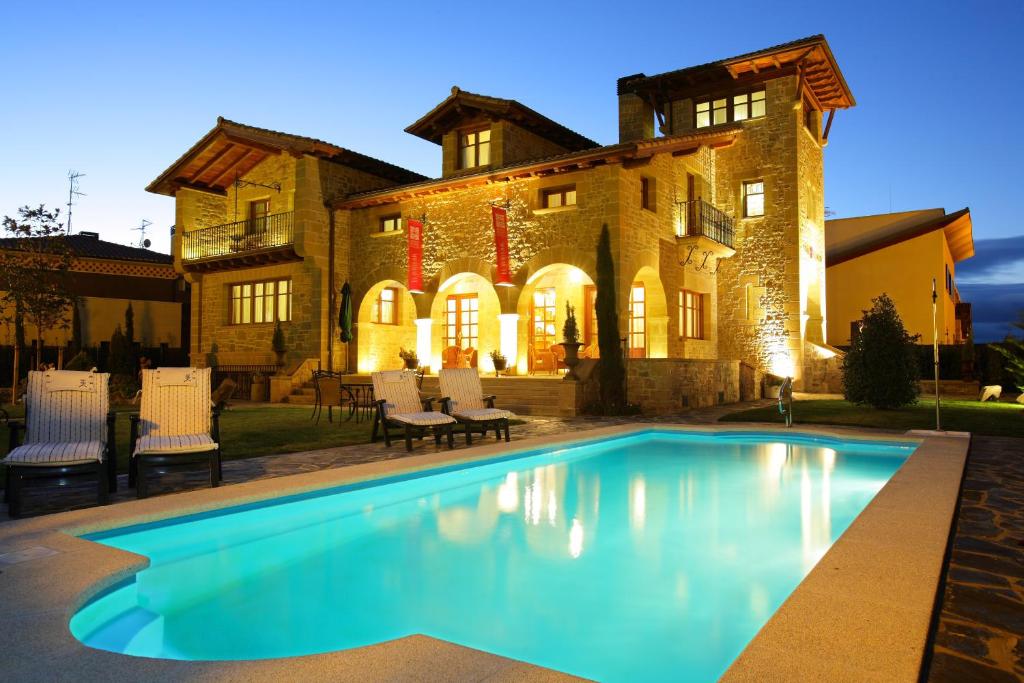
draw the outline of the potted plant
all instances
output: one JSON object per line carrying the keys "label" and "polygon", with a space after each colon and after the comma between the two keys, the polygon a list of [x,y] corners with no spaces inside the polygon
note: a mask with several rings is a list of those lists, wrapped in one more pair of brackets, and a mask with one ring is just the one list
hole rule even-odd
{"label": "potted plant", "polygon": [[494,366],[496,377],[498,376],[507,369],[507,358],[498,350],[492,350],[489,355]]}
{"label": "potted plant", "polygon": [[407,350],[402,347],[400,347],[399,357],[404,361],[404,365],[406,369],[413,370],[417,369],[419,365],[419,360],[415,350]]}
{"label": "potted plant", "polygon": [[272,340],[272,349],[276,355],[276,363],[279,369],[284,367],[285,362],[285,356],[286,350],[284,334],[279,321],[277,322],[274,329]]}
{"label": "potted plant", "polygon": [[583,344],[579,342],[579,332],[575,314],[575,310],[573,305],[566,303],[566,319],[563,325],[563,340],[562,345],[565,351],[565,356],[564,361],[568,370],[565,377],[566,380],[577,381],[579,379],[575,372],[575,368],[579,363],[579,349]]}

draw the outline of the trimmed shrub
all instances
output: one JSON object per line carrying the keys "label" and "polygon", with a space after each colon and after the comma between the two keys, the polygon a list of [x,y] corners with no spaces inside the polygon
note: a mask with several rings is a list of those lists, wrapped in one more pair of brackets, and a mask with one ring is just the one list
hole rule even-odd
{"label": "trimmed shrub", "polygon": [[919,373],[916,344],[919,336],[907,333],[892,301],[885,293],[872,301],[872,309],[865,311],[860,323],[860,330],[844,358],[843,365],[844,394],[847,400],[860,405],[870,405],[878,409],[892,409],[915,403],[919,393]]}

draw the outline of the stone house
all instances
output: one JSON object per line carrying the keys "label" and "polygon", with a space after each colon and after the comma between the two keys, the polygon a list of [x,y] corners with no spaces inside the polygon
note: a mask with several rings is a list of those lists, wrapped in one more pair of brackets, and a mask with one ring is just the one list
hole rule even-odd
{"label": "stone house", "polygon": [[[558,347],[567,304],[575,306],[586,356],[596,356],[595,248],[602,225],[609,228],[616,271],[620,328],[628,347],[631,396],[660,410],[739,399],[743,372],[793,376],[801,388],[824,388],[834,375],[834,351],[826,345],[823,153],[835,111],[855,104],[824,36],[815,36],[747,54],[654,76],[638,74],[618,79],[619,141],[603,146],[515,101],[452,89],[449,96],[405,130],[441,146],[440,176],[429,178],[321,141],[218,120],[218,125],[146,189],[176,197],[175,265],[193,285],[192,360],[200,365],[215,343],[218,362],[259,364],[268,360],[274,324],[281,320],[292,374],[317,366],[356,373],[401,366],[399,348],[412,349],[429,371],[456,364],[492,371],[491,350],[506,356],[512,375],[546,376],[560,367]],[[336,326],[341,283],[351,283],[355,319],[354,340],[343,345]],[[507,225],[507,262],[499,258],[492,219],[502,209]],[[410,252],[423,278],[410,289]]]}

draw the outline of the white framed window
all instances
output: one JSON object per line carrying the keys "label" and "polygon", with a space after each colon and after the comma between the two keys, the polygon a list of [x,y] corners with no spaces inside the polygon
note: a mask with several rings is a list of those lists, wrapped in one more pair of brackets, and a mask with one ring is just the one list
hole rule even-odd
{"label": "white framed window", "polygon": [[743,201],[743,216],[746,218],[764,216],[765,211],[764,194],[764,182],[761,178],[757,180],[744,182],[742,187]]}
{"label": "white framed window", "polygon": [[291,320],[291,305],[292,291],[290,278],[275,280],[251,282],[230,285],[230,321],[232,325],[282,322]]}

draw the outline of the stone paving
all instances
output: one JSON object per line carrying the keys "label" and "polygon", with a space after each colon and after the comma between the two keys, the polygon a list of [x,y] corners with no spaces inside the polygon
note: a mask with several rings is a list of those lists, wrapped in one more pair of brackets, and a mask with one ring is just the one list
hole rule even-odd
{"label": "stone paving", "polygon": [[970,450],[938,626],[935,637],[928,680],[937,683],[1003,682],[1024,681],[1024,439],[992,437],[974,437]]}

